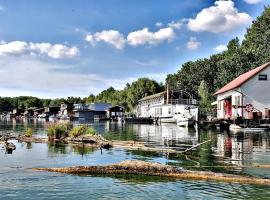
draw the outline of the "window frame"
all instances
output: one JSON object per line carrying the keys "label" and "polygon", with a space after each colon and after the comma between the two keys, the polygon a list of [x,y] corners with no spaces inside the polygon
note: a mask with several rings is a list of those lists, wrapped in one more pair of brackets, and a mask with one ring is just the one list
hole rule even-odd
{"label": "window frame", "polygon": [[267,81],[268,79],[268,78],[267,74],[259,74],[258,76],[258,80],[261,81]]}

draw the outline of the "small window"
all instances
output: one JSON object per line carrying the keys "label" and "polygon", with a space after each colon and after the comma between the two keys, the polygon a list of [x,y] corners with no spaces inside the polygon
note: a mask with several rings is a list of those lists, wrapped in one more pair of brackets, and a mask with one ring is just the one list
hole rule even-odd
{"label": "small window", "polygon": [[263,81],[267,80],[267,75],[265,74],[260,74],[259,76],[259,80],[265,80]]}

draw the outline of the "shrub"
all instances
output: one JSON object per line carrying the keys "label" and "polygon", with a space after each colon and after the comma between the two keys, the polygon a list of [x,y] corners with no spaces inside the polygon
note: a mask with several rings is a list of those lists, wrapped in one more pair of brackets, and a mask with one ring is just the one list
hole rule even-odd
{"label": "shrub", "polygon": [[52,137],[56,138],[57,139],[62,139],[60,138],[65,137],[69,134],[68,133],[72,127],[72,124],[68,123],[59,123],[57,124],[53,124],[48,127],[47,134],[50,139],[52,139]]}
{"label": "shrub", "polygon": [[95,134],[95,130],[92,128],[90,128],[86,125],[80,125],[75,127],[69,132],[69,136],[72,137],[77,137],[83,135],[93,135]]}
{"label": "shrub", "polygon": [[86,135],[91,135],[92,136],[96,134],[95,130],[93,128],[89,127],[88,129],[87,127]]}
{"label": "shrub", "polygon": [[27,128],[24,134],[25,137],[32,137],[33,133],[33,129],[31,128]]}

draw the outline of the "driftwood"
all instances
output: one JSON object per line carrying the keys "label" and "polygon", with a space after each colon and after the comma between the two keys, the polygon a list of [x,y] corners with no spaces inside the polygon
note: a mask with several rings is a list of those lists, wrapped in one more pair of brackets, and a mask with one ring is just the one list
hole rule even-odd
{"label": "driftwood", "polygon": [[182,152],[185,153],[198,147],[206,143],[211,142],[211,140],[206,140],[208,141],[205,141],[196,145],[193,146],[189,148]]}
{"label": "driftwood", "polygon": [[251,177],[236,175],[219,173],[200,171],[195,171],[185,170],[171,166],[164,165],[157,163],[153,163],[142,161],[136,161],[124,161],[117,164],[110,165],[104,166],[83,166],[60,168],[31,168],[34,170],[53,172],[72,174],[79,174],[102,175],[130,174],[140,175],[155,176],[171,178],[180,179],[202,180],[209,181],[216,181],[232,183],[254,184],[257,185],[270,185],[270,179],[266,179]]}

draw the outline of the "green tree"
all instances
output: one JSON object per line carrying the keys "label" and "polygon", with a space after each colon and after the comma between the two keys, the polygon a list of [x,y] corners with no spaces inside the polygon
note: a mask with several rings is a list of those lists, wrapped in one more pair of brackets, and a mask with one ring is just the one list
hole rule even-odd
{"label": "green tree", "polygon": [[208,88],[205,81],[201,81],[200,85],[198,89],[199,101],[201,111],[206,114],[210,111],[211,107],[211,96],[208,91]]}

